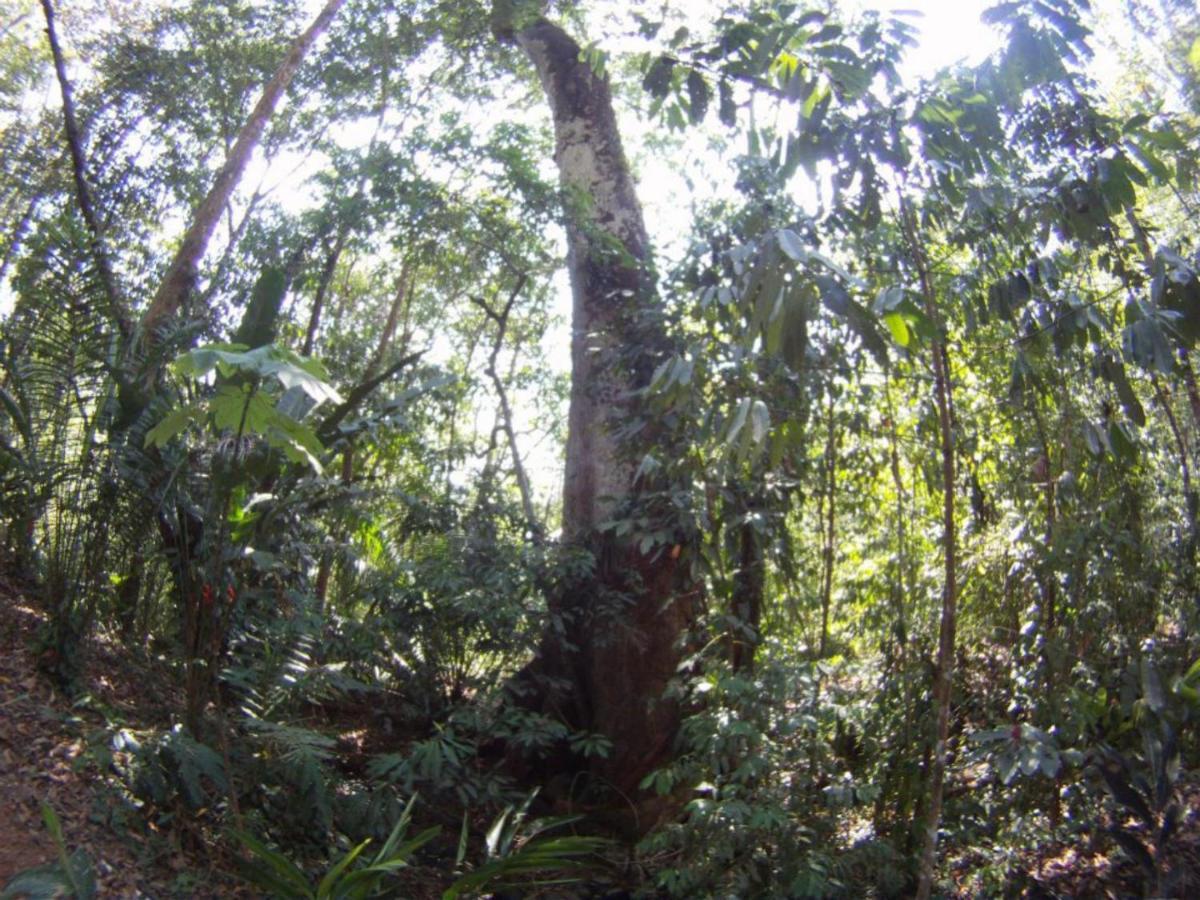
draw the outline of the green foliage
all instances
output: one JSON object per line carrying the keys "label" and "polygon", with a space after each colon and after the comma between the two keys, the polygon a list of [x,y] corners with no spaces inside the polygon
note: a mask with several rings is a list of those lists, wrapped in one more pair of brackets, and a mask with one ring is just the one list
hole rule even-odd
{"label": "green foliage", "polygon": [[[612,842],[602,838],[574,835],[544,836],[551,830],[563,828],[581,820],[578,816],[527,821],[528,811],[537,794],[536,788],[518,805],[507,805],[488,829],[485,840],[486,857],[482,863],[459,877],[442,895],[442,900],[452,900],[484,891],[570,885],[582,880],[582,874],[597,867],[603,853],[612,848]],[[465,860],[467,831],[465,818],[456,867],[461,868]]]}
{"label": "green foliage", "polygon": [[174,369],[179,376],[200,380],[212,373],[217,375],[215,391],[204,401],[175,408],[145,434],[144,444],[161,447],[194,422],[204,422],[217,434],[232,434],[237,438],[259,436],[269,447],[282,451],[291,461],[306,463],[319,473],[322,446],[315,433],[287,410],[285,400],[260,390],[260,380],[276,381],[286,391],[293,391],[308,398],[310,407],[327,401],[342,402],[338,393],[323,380],[327,375],[318,362],[302,359],[291,351],[270,345],[249,349],[237,343],[198,348],[184,353],[174,362]]}
{"label": "green foliage", "polygon": [[437,836],[439,829],[435,827],[423,831],[414,837],[405,839],[412,820],[412,810],[416,799],[414,795],[384,842],[371,857],[363,856],[371,841],[367,839],[348,850],[317,877],[311,877],[281,852],[271,848],[248,832],[236,831],[232,835],[254,859],[242,866],[247,879],[273,896],[293,900],[351,900],[380,896],[389,877],[411,864],[412,857],[419,849]]}
{"label": "green foliage", "polygon": [[140,742],[127,734],[121,740],[119,749],[131,752],[135,758],[131,773],[131,787],[135,795],[164,811],[172,810],[178,805],[193,813],[225,798],[229,790],[229,777],[220,754],[186,734],[182,729],[177,728],[146,742]]}
{"label": "green foliage", "polygon": [[[654,236],[668,347],[625,347],[643,396],[592,398],[618,404],[638,458],[625,461],[645,503],[614,512],[586,553],[557,543],[557,476],[571,396],[559,308],[563,202],[546,163],[556,147],[542,117],[491,113],[534,85],[488,31],[510,37],[545,11],[544,3],[348,4],[264,134],[257,156],[269,178],[234,195],[180,320],[149,341],[127,338],[95,269],[94,242],[110,252],[122,306],[144,309],[177,241],[173,229],[209,187],[301,15],[296,0],[105,4],[112,21],[79,10],[66,35],[101,234],[82,223],[34,3],[0,2],[0,302],[13,301],[0,333],[0,565],[34,583],[48,618],[35,653],[63,684],[78,680],[94,635],[109,654],[153,655],[187,695],[159,729],[118,729],[112,761],[155,827],[204,835],[240,810],[251,831],[238,835],[266,889],[285,897],[395,895],[428,832],[408,839],[415,792],[464,827],[452,895],[610,877],[587,819],[531,822],[532,798],[497,761],[497,750],[570,754],[581,771],[620,755],[619,738],[589,729],[585,701],[532,710],[500,702],[507,679],[539,653],[580,581],[608,565],[608,543],[629,541],[700,610],[673,696],[686,714],[676,755],[642,786],[684,812],[645,838],[644,878],[674,896],[898,896],[909,892],[930,770],[944,488],[959,528],[960,615],[941,847],[964,891],[1014,893],[1025,852],[1068,837],[1106,795],[1105,825],[1154,890],[1170,891],[1199,675],[1159,677],[1197,654],[1196,347],[1200,332],[1195,11],[1185,2],[1125,4],[1114,26],[1074,0],[1015,0],[986,14],[1000,41],[992,57],[917,79],[907,63],[917,27],[906,17],[755,1],[702,22],[686,4],[627,10],[636,51],[586,8],[553,10],[600,29],[581,40],[580,61],[666,128],[624,135],[626,152],[677,169],[690,194],[672,198],[671,234]],[[941,483],[940,424],[929,390],[937,346],[953,392],[953,486]],[[479,308],[520,286],[491,366],[514,411],[508,422],[481,355],[496,326]],[[1091,29],[1128,44],[1115,78],[1090,77]],[[595,621],[634,643],[625,597],[603,597]],[[83,870],[76,854],[24,882],[58,891]],[[469,824],[500,809],[472,868]],[[596,212],[602,198],[573,187],[567,212]],[[1147,638],[1163,645],[1158,663],[1142,662]],[[518,461],[534,483],[522,498]]]}
{"label": "green foliage", "polygon": [[[765,645],[753,673],[733,673],[714,659],[688,685],[697,711],[683,723],[684,750],[676,761],[647,778],[645,787],[665,795],[692,784],[683,821],[659,829],[642,843],[642,851],[650,856],[670,853],[671,863],[657,871],[657,884],[671,896],[709,895],[834,897],[850,896],[869,888],[893,897],[903,891],[906,877],[891,846],[870,836],[850,841],[836,833],[839,816],[864,813],[880,791],[838,747],[838,735],[861,710],[838,706],[823,697],[823,684],[837,673],[831,665],[793,662],[778,644]],[[889,860],[886,865],[872,866],[871,860]]]}
{"label": "green foliage", "polygon": [[1178,836],[1186,813],[1176,789],[1184,770],[1182,746],[1193,729],[1196,716],[1195,685],[1200,682],[1200,663],[1196,663],[1167,689],[1153,657],[1148,654],[1140,661],[1142,696],[1135,706],[1134,719],[1141,742],[1141,753],[1123,752],[1111,745],[1100,745],[1091,764],[1101,777],[1107,793],[1119,813],[1107,832],[1141,871],[1148,896],[1167,895],[1175,891],[1186,875],[1181,868],[1172,865],[1172,846]]}
{"label": "green foliage", "polygon": [[56,847],[58,858],[55,862],[19,872],[8,880],[0,894],[2,900],[16,900],[21,897],[27,900],[49,900],[53,898],[70,898],[74,900],[90,900],[98,896],[94,870],[86,852],[80,849],[72,853],[68,851],[61,823],[54,809],[48,804],[43,802],[41,808],[43,821]]}
{"label": "green foliage", "polygon": [[[439,835],[439,827],[431,827],[406,840],[416,799],[414,794],[378,851],[367,858],[370,838],[350,848],[318,875],[312,876],[282,853],[242,830],[233,832],[235,838],[254,859],[242,867],[249,882],[271,892],[272,896],[310,900],[390,896],[389,878],[412,863],[415,853]],[[578,821],[578,817],[525,822],[533,793],[519,807],[508,806],[489,828],[486,838],[486,857],[483,863],[457,878],[442,895],[447,900],[488,890],[517,886],[567,885],[579,880],[573,873],[595,867],[599,855],[610,846],[605,839],[577,836],[544,837],[547,831]],[[465,818],[456,867],[463,867],[468,844]]]}

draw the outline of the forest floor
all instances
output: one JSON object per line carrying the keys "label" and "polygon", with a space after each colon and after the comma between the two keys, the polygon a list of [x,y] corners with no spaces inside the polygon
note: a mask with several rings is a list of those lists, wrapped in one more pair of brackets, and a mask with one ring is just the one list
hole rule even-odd
{"label": "forest floor", "polygon": [[[231,875],[234,859],[211,844],[204,832],[185,823],[160,831],[130,803],[111,767],[110,746],[114,729],[144,730],[170,727],[172,709],[179,709],[179,698],[172,696],[173,675],[150,659],[116,654],[99,641],[90,641],[86,652],[85,693],[73,699],[60,692],[42,672],[34,649],[42,615],[14,586],[0,583],[0,889],[16,873],[56,861],[59,852],[43,820],[43,805],[51,807],[61,821],[67,850],[85,853],[96,876],[98,898],[246,898],[256,896]],[[1143,896],[1138,870],[1106,841],[1083,836],[1076,841],[1048,845],[1021,853],[1005,867],[1021,874],[1002,889],[981,894],[977,874],[988,862],[984,854],[958,853],[948,863],[961,897],[998,896],[1031,898],[1121,898]],[[1200,896],[1200,781],[1193,779],[1181,786],[1186,812],[1168,864],[1184,873],[1183,892],[1173,891],[1170,896]],[[436,896],[429,880],[412,895]]]}
{"label": "forest floor", "polygon": [[184,851],[178,834],[157,834],[118,793],[118,781],[102,764],[114,720],[138,729],[167,724],[170,696],[164,689],[173,680],[144,663],[109,653],[101,642],[90,642],[87,655],[86,694],[74,699],[62,694],[40,670],[33,649],[42,614],[11,585],[0,585],[0,888],[17,872],[57,861],[58,851],[43,820],[43,803],[52,808],[60,820],[68,850],[85,853],[95,873],[98,898],[249,897],[220,867],[205,861],[205,854]]}

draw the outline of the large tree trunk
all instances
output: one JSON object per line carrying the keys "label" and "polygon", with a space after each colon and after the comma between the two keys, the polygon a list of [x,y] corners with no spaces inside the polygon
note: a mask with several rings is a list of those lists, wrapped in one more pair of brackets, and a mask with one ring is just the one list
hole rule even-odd
{"label": "large tree trunk", "polygon": [[635,486],[635,469],[656,438],[650,424],[628,437],[641,413],[637,396],[668,344],[658,310],[644,221],[620,141],[608,86],[580,57],[580,46],[558,26],[540,18],[519,25],[498,21],[496,34],[519,45],[535,66],[553,113],[557,161],[565,204],[569,271],[573,291],[572,373],[563,504],[563,539],[567,549],[587,549],[596,561],[594,571],[550,592],[551,623],[538,658],[517,680],[514,690],[526,690],[526,704],[563,718],[572,729],[602,735],[612,744],[609,755],[581,758],[567,752],[538,762],[536,772],[550,793],[598,811],[608,807],[611,823],[632,833],[648,830],[671,804],[639,790],[641,779],[672,756],[680,710],[662,696],[679,663],[681,638],[692,620],[692,599],[684,565],[683,538],[642,551],[638,527],[620,537],[604,524],[646,512],[645,497]]}

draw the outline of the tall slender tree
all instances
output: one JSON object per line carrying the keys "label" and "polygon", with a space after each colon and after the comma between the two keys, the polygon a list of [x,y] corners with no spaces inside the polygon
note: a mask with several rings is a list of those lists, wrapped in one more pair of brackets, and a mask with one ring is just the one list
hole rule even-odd
{"label": "tall slender tree", "polygon": [[199,268],[216,225],[239,182],[282,96],[290,84],[309,50],[330,24],[346,0],[328,0],[309,27],[296,38],[247,119],[207,195],[196,210],[171,264],[142,320],[143,332],[150,336],[165,319],[182,309],[195,285]]}

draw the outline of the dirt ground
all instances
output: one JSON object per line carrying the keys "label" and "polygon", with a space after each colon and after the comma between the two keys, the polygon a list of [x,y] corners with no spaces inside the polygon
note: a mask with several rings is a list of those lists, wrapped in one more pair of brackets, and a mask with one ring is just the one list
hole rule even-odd
{"label": "dirt ground", "polygon": [[12,585],[0,585],[0,887],[18,872],[57,860],[58,852],[43,821],[42,804],[48,804],[60,818],[68,851],[83,850],[95,872],[99,898],[233,897],[240,893],[220,871],[197,868],[197,860],[182,852],[171,836],[155,834],[116,794],[116,780],[104,772],[92,748],[108,744],[99,731],[105,720],[95,709],[117,710],[146,720],[162,702],[162,679],[109,656],[101,646],[88,649],[90,695],[73,700],[60,693],[40,671],[32,647],[41,617]]}

